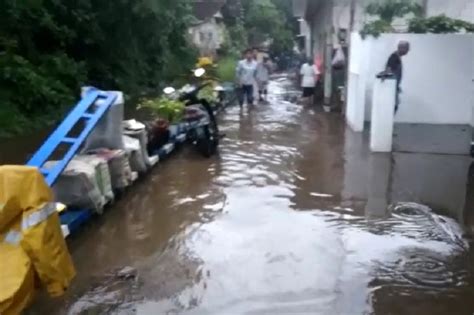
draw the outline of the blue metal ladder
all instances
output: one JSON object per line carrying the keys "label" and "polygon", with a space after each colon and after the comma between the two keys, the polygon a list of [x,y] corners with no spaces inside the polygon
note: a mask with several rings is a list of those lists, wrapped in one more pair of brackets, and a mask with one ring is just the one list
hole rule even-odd
{"label": "blue metal ladder", "polygon": [[[97,90],[92,90],[87,93],[43,144],[28,162],[27,165],[37,167],[44,176],[48,185],[52,186],[61,173],[75,155],[83,143],[103,116],[115,101],[117,97],[116,93],[105,92]],[[70,146],[62,158],[52,168],[48,169],[43,168],[44,163],[48,161],[53,153],[61,144],[69,144]],[[84,126],[77,137],[68,137],[69,132],[82,120],[86,120]]]}

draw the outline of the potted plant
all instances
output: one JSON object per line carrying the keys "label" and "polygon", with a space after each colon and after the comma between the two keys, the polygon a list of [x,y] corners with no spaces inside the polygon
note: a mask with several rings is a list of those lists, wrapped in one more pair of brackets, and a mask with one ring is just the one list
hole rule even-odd
{"label": "potted plant", "polygon": [[148,99],[144,100],[139,104],[138,108],[143,108],[149,110],[153,117],[153,121],[148,124],[148,135],[149,133],[148,148],[149,154],[154,154],[160,147],[169,142],[170,138],[174,137],[177,132],[176,124],[182,119],[185,106],[183,102],[165,97],[160,97],[158,98]]}

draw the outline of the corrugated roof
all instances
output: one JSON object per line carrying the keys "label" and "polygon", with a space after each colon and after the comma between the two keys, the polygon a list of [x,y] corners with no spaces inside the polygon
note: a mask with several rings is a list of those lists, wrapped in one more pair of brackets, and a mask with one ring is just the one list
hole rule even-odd
{"label": "corrugated roof", "polygon": [[227,0],[194,0],[193,3],[193,12],[195,17],[199,20],[203,21],[208,19],[214,16],[222,8],[226,1]]}

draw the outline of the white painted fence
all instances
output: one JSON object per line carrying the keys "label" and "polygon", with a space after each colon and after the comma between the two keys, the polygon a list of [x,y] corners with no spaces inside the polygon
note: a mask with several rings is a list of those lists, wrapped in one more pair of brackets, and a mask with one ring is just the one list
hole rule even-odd
{"label": "white painted fence", "polygon": [[[444,125],[459,125],[462,130],[464,125],[474,126],[474,34],[385,34],[377,38],[370,37],[363,40],[358,33],[353,33],[351,37],[351,43],[348,94],[348,101],[346,113],[346,119],[349,126],[355,131],[359,132],[363,130],[365,121],[370,121],[373,116],[372,111],[374,85],[376,81],[376,74],[384,69],[389,55],[396,50],[397,45],[400,40],[408,40],[411,44],[411,50],[407,56],[403,57],[403,77],[401,85],[402,91],[400,98],[401,104],[393,123],[408,124],[421,124],[421,126]],[[467,154],[469,145],[461,143],[454,149],[439,149],[438,153],[446,153]],[[420,144],[414,147],[420,147],[420,152],[429,151],[433,149],[430,144],[424,147],[428,139],[420,139]],[[467,142],[470,137],[468,130],[460,141]],[[403,143],[400,147],[407,148]]]}
{"label": "white painted fence", "polygon": [[366,122],[370,120],[370,112],[372,104],[372,91],[376,73],[382,71],[390,54],[396,49],[397,43],[401,40],[408,40],[411,44],[411,52],[403,58],[403,64],[404,70],[402,84],[401,107],[394,121],[402,123],[447,124],[474,124],[474,92],[474,34],[448,34],[444,35],[424,34],[385,34],[376,39],[372,37],[362,40],[358,33],[353,33],[351,41],[349,87],[347,119],[350,126],[355,126],[355,131],[360,131],[360,111],[363,110]]}

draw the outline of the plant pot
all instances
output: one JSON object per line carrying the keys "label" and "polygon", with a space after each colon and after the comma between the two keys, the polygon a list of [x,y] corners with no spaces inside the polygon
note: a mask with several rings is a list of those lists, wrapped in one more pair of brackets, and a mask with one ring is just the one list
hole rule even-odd
{"label": "plant pot", "polygon": [[179,132],[179,128],[178,124],[171,124],[171,126],[170,124],[168,128],[169,132],[169,135],[171,139],[173,139],[177,136]]}
{"label": "plant pot", "polygon": [[169,122],[165,120],[161,119],[157,119],[150,124],[148,128],[148,141],[147,150],[149,155],[155,155],[156,151],[164,145],[169,142],[170,137],[169,126]]}

